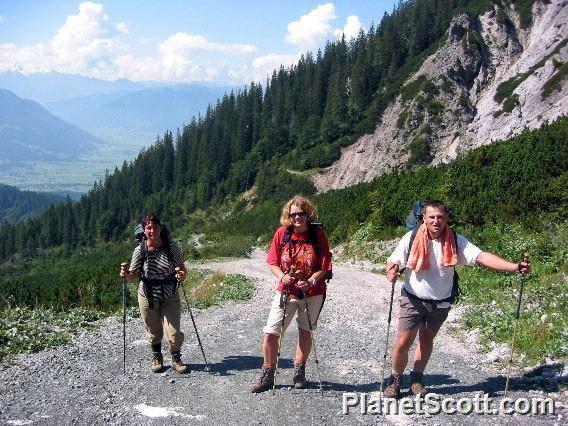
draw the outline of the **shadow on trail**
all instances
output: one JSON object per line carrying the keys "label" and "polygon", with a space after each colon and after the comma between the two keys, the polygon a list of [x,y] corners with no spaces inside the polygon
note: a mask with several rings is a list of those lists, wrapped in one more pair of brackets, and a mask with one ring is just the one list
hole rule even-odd
{"label": "shadow on trail", "polygon": [[[211,369],[211,373],[223,376],[235,375],[237,371],[254,370],[260,370],[264,359],[260,356],[227,356],[220,362],[210,364]],[[289,368],[293,368],[293,361],[285,358],[284,359],[280,359],[278,368],[288,369]],[[199,369],[204,371],[205,365],[201,364]]]}
{"label": "shadow on trail", "polygon": [[[469,384],[464,384],[448,375],[435,375],[428,375],[425,380],[428,390],[437,394],[452,395],[464,393],[469,394],[480,392],[486,393],[492,396],[496,396],[504,392],[506,377],[502,375],[489,377],[482,381]],[[509,387],[511,391],[525,391],[545,387],[547,391],[558,392],[562,386],[568,382],[568,377],[562,376],[551,379],[528,380],[524,375],[520,377],[512,377],[510,383]]]}
{"label": "shadow on trail", "polygon": [[[470,394],[478,392],[484,392],[491,396],[495,396],[504,392],[506,377],[502,375],[488,377],[484,380],[479,382],[468,384],[464,384],[452,376],[444,374],[434,374],[425,376],[425,384],[431,391],[440,394],[453,395],[462,393],[466,393]],[[525,391],[544,388],[548,392],[557,392],[568,383],[568,376],[551,374],[537,377],[533,377],[542,373],[542,370],[552,370],[560,368],[556,365],[552,366],[545,366],[541,369],[527,374],[523,376],[512,376],[509,387],[513,391]]]}
{"label": "shadow on trail", "polygon": [[428,390],[429,391],[444,395],[453,395],[462,393],[471,394],[478,392],[483,392],[491,395],[504,389],[505,379],[501,376],[495,376],[489,377],[480,382],[468,384],[460,383],[459,379],[447,374],[430,374],[425,377],[425,384]]}
{"label": "shadow on trail", "polygon": [[[343,383],[331,382],[323,380],[322,386],[325,393],[327,391],[344,392],[367,393],[375,392],[379,390],[380,383],[378,381],[369,383],[359,384]],[[319,382],[315,381],[310,381],[307,386],[319,389]]]}
{"label": "shadow on trail", "polygon": [[[322,385],[324,396],[331,396],[335,397],[339,393],[353,392],[354,393],[369,393],[377,391],[379,386],[378,382],[355,385],[347,383],[337,383],[323,380]],[[292,383],[283,383],[281,384],[277,382],[276,389],[289,389],[294,393],[304,393],[308,391],[320,392],[318,379],[309,379],[304,389],[294,389]]]}

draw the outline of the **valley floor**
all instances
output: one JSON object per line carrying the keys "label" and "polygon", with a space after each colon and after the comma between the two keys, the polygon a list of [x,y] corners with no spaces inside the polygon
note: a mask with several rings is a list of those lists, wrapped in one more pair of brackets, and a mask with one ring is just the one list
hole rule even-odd
{"label": "valley floor", "polygon": [[[266,254],[256,251],[251,258],[201,265],[208,268],[246,275],[256,279],[257,285],[254,297],[247,302],[233,302],[204,310],[192,310],[213,374],[206,373],[189,314],[184,313],[181,324],[186,334],[184,358],[192,370],[190,374],[180,376],[169,369],[160,375],[150,372],[150,350],[143,338],[143,328],[140,319],[129,319],[127,323],[127,354],[126,375],[122,371],[122,323],[119,317],[106,318],[97,330],[82,332],[70,345],[43,352],[18,356],[9,366],[0,366],[0,424],[24,425],[79,424],[170,425],[175,424],[230,425],[339,424],[565,424],[568,415],[567,390],[520,387],[520,380],[513,381],[510,395],[513,399],[543,397],[552,397],[556,405],[555,415],[441,414],[419,414],[412,412],[385,415],[361,414],[360,407],[353,408],[345,415],[342,406],[346,393],[367,394],[370,401],[379,386],[386,334],[390,286],[383,276],[337,264],[316,334],[317,351],[323,379],[324,397],[319,393],[316,369],[312,355],[307,368],[309,389],[297,390],[291,387],[294,349],[297,333],[294,323],[285,334],[276,393],[251,394],[249,389],[261,366],[261,330],[267,316],[276,283],[264,261]],[[493,409],[503,397],[504,379],[501,366],[497,367],[476,351],[476,345],[465,341],[464,332],[454,332],[455,314],[439,333],[427,373],[426,386],[444,399],[474,398],[479,391],[490,395]],[[389,349],[392,345],[397,324],[397,311],[395,302]]]}

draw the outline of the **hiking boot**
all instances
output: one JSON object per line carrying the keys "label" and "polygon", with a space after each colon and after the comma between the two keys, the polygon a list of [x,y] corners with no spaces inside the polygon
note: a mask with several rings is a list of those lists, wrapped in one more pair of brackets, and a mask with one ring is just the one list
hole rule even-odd
{"label": "hiking boot", "polygon": [[294,362],[294,387],[297,389],[304,389],[306,386],[306,364],[295,364]]}
{"label": "hiking boot", "polygon": [[263,366],[261,370],[260,374],[256,381],[253,385],[251,389],[251,393],[258,393],[266,391],[273,387],[274,381],[275,369],[266,367]]}
{"label": "hiking boot", "polygon": [[181,355],[180,352],[175,352],[171,353],[171,363],[177,373],[183,374],[189,372],[189,370],[188,366],[183,363],[181,359]]}
{"label": "hiking boot", "polygon": [[305,368],[305,364],[295,364],[294,367],[294,374],[293,379],[294,387],[297,389],[303,389],[306,387]]}
{"label": "hiking boot", "polygon": [[411,380],[411,384],[410,388],[411,392],[415,395],[419,395],[423,397],[425,396],[427,392],[426,389],[423,384],[423,374],[424,373],[420,372],[411,371],[410,376]]}
{"label": "hiking boot", "polygon": [[153,352],[153,355],[151,368],[154,373],[160,373],[162,372],[164,368],[163,363],[163,357],[161,352]]}
{"label": "hiking boot", "polygon": [[398,399],[400,396],[400,391],[402,384],[402,374],[391,374],[389,379],[387,388],[383,391],[383,397],[389,398],[393,398]]}

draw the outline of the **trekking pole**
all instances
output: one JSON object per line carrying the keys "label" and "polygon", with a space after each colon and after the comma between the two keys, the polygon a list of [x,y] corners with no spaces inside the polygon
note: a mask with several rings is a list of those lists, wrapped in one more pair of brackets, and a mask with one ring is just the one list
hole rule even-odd
{"label": "trekking pole", "polygon": [[[195,331],[199,346],[203,356],[206,367],[205,366],[205,371],[211,374],[211,369],[207,361],[205,353],[203,347],[196,325],[192,312],[185,288],[181,282],[176,278],[179,287],[181,287],[191,320]],[[181,269],[177,266],[175,269],[176,274]]]}
{"label": "trekking pole", "polygon": [[[382,398],[384,380],[386,365],[388,345],[390,333],[390,328],[392,316],[392,311],[394,294],[396,279],[391,283],[392,285],[390,299],[389,307],[389,311],[387,325],[385,346],[381,376],[381,380],[380,384],[379,393],[380,397]],[[398,268],[398,265],[393,266]]]}
{"label": "trekking pole", "polygon": [[[123,310],[123,373],[126,373],[126,294],[127,290],[126,277],[123,276],[122,298]],[[121,269],[127,272],[127,268],[128,264],[126,263],[121,263]]]}
{"label": "trekking pole", "polygon": [[285,286],[283,296],[284,296],[283,307],[283,313],[280,330],[280,334],[279,338],[278,343],[277,357],[275,367],[275,371],[272,390],[273,396],[275,393],[276,379],[278,371],[278,366],[281,350],[281,345],[284,332],[285,317],[289,294],[288,291],[287,286]]}
{"label": "trekking pole", "polygon": [[320,390],[322,397],[324,396],[321,376],[318,357],[317,356],[317,349],[315,339],[314,340],[313,328],[309,311],[308,305],[307,296],[303,290],[302,292],[305,303],[306,314],[308,319],[311,341],[313,345],[314,353],[314,362],[315,362],[318,375]]}
{"label": "trekking pole", "polygon": [[[515,342],[518,326],[520,315],[521,302],[524,284],[526,280],[525,274],[521,274],[520,280],[521,282],[519,293],[517,299],[517,307],[515,317],[515,322],[512,340],[511,346],[511,350],[508,365],[508,369],[507,376],[504,393],[504,397],[507,397],[510,380],[510,376]],[[529,263],[529,252],[524,252],[523,263]]]}

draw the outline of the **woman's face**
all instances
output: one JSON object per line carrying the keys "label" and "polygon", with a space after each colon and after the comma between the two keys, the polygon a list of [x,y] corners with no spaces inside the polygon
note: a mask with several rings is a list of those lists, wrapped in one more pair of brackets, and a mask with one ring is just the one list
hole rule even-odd
{"label": "woman's face", "polygon": [[151,240],[154,240],[160,237],[160,233],[161,229],[160,226],[152,222],[148,222],[145,226],[144,228],[144,232],[147,238]]}
{"label": "woman's face", "polygon": [[292,224],[295,230],[304,231],[307,227],[307,215],[300,206],[292,205],[290,209],[290,213],[289,213]]}

